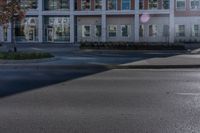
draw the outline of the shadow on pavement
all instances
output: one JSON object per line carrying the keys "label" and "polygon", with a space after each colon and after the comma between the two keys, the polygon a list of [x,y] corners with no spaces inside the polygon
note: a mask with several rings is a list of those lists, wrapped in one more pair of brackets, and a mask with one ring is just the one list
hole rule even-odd
{"label": "shadow on pavement", "polygon": [[[33,90],[42,88],[43,87],[48,86],[66,81],[68,81],[87,76],[106,71],[110,70],[108,68],[99,66],[99,67],[90,66],[82,68],[80,66],[82,65],[79,65],[80,69],[70,68],[72,69],[54,69],[44,70],[46,69],[38,70],[27,69],[21,70],[23,69],[11,70],[0,70],[0,98],[2,98],[13,95]],[[157,57],[162,58],[183,54],[183,51],[144,51],[137,52],[129,51],[124,52],[120,51],[79,51],[79,53],[75,52],[70,53],[66,53],[74,57],[96,57],[95,62],[101,64],[101,63],[110,64],[121,64],[133,62],[151,58],[155,58]],[[81,62],[86,62],[84,63],[89,64],[92,62],[85,60],[81,60]],[[66,56],[68,55],[64,55],[62,56]]]}

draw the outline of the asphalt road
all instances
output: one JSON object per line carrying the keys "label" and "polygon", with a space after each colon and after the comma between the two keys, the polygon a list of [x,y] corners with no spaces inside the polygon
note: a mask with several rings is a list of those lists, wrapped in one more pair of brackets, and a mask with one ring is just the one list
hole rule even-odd
{"label": "asphalt road", "polygon": [[87,69],[86,68],[80,69],[82,68],[76,69],[72,69],[74,68],[68,69],[62,69],[56,68],[48,69],[23,69],[25,68],[19,69],[21,68],[15,69],[4,69],[0,70],[0,98],[25,92],[26,91],[34,90],[43,87],[48,86],[62,82],[71,80],[85,76],[101,72],[107,70],[104,68],[95,68],[91,67]]}
{"label": "asphalt road", "polygon": [[[57,84],[52,86],[29,90],[22,93],[16,93],[13,95],[1,97],[0,102],[0,133],[200,133],[200,70],[196,69],[186,70],[182,69],[180,70],[112,70],[101,72],[103,73],[92,74]],[[10,82],[7,74],[3,75],[1,70],[1,85],[7,86],[3,82]],[[39,76],[49,78],[49,76],[56,76],[53,72],[49,75],[43,74],[47,76],[42,76],[41,71]],[[16,77],[16,78],[11,79],[19,82],[24,79],[22,74],[21,78]],[[11,89],[15,89],[15,85],[8,85]],[[32,83],[41,80],[41,77],[36,80],[32,80]],[[27,78],[31,76],[31,74],[27,74]],[[39,73],[36,72],[33,74],[37,75]],[[36,78],[38,76],[32,76]]]}

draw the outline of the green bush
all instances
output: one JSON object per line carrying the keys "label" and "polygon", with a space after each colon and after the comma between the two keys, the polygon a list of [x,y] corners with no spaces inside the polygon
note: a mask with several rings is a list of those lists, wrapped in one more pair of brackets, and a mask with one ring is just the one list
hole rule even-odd
{"label": "green bush", "polygon": [[126,42],[81,42],[80,44],[80,48],[83,49],[103,49],[107,50],[105,49],[112,50],[185,50],[185,47],[183,45],[177,44],[173,44],[157,43],[142,43]]}
{"label": "green bush", "polygon": [[13,60],[24,60],[33,59],[37,59],[50,58],[54,56],[49,53],[30,53],[26,52],[28,53],[24,52],[0,52],[0,59]]}

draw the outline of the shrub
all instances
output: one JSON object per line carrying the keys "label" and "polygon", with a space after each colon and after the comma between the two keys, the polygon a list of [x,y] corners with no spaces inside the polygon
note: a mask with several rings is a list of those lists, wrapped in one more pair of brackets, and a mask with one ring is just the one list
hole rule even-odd
{"label": "shrub", "polygon": [[182,45],[174,43],[176,44],[155,43],[147,43],[143,42],[139,43],[129,42],[83,42],[81,43],[80,44],[80,48],[83,49],[99,49],[122,50],[185,50],[185,47]]}
{"label": "shrub", "polygon": [[0,59],[13,60],[22,60],[33,59],[37,59],[50,58],[54,56],[49,53],[32,53],[18,52],[1,52],[0,55]]}

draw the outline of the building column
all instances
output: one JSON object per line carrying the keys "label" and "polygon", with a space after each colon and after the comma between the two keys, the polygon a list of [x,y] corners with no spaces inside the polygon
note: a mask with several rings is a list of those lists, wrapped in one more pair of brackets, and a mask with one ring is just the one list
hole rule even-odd
{"label": "building column", "polygon": [[106,21],[106,16],[107,15],[103,14],[101,20],[102,18],[101,26],[102,24],[102,42],[106,42],[107,35],[107,31],[106,28],[107,30]]}
{"label": "building column", "polygon": [[[11,33],[12,35],[11,30],[12,32],[11,28],[11,24],[9,23],[7,31],[7,42],[11,43],[12,38],[10,37],[12,36]],[[13,28],[13,30],[14,30],[14,29]]]}
{"label": "building column", "polygon": [[135,11],[134,24],[134,36],[135,42],[139,42],[139,28],[140,24],[139,13],[139,0],[135,0]]}
{"label": "building column", "polygon": [[175,35],[175,27],[174,12],[174,0],[170,0],[170,7],[169,12],[170,10],[169,19],[169,41],[170,43],[174,43]]}
{"label": "building column", "polygon": [[74,0],[70,0],[70,43],[74,43],[75,41],[75,27],[74,14],[74,2],[75,4]]}
{"label": "building column", "polygon": [[38,2],[38,12],[39,10],[38,19],[38,40],[41,44],[43,41],[43,35],[44,37],[43,33],[44,35],[43,29],[44,31],[43,26],[43,18],[42,14],[43,8],[43,2],[44,1],[40,0]]}
{"label": "building column", "polygon": [[101,28],[102,32],[102,42],[106,42],[107,34],[107,26],[106,13],[106,0],[102,0],[102,11],[101,20],[101,24],[102,30]]}

